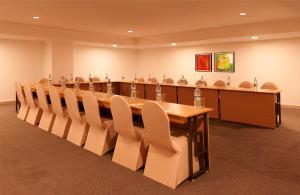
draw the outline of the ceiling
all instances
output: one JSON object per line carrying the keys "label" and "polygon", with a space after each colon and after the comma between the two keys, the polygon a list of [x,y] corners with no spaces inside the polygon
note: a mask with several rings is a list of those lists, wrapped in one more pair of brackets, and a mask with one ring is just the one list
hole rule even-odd
{"label": "ceiling", "polygon": [[[300,0],[262,1],[264,0],[226,0],[194,1],[181,0],[181,1],[172,0],[164,1],[152,1],[148,0],[132,1],[125,0],[119,1],[95,1],[79,0],[73,1],[27,0],[0,0],[0,21],[27,24],[32,24],[40,26],[51,27],[79,31],[98,33],[102,33],[140,38],[149,36],[198,30],[201,30],[254,23],[258,23],[300,17]],[[32,16],[40,16],[40,20],[33,20]],[[246,12],[247,16],[240,16],[239,12]],[[127,30],[133,30],[133,33],[128,33]]]}

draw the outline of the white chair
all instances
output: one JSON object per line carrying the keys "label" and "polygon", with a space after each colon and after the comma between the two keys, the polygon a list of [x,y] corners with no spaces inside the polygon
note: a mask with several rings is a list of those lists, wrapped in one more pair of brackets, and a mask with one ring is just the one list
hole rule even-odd
{"label": "white chair", "polygon": [[71,122],[68,118],[68,116],[67,111],[63,109],[61,102],[61,98],[59,93],[55,86],[50,86],[49,89],[49,94],[51,102],[52,109],[55,114],[55,119],[53,124],[51,133],[58,136],[62,138],[64,138],[66,137],[70,126],[70,122]]}
{"label": "white chair", "polygon": [[40,121],[42,113],[42,111],[38,106],[38,101],[34,99],[32,94],[31,87],[30,85],[24,85],[24,89],[26,101],[30,107],[29,110],[28,114],[26,118],[26,122],[27,122],[33,125],[37,125]]}
{"label": "white chair", "polygon": [[15,86],[18,99],[20,103],[19,111],[17,115],[17,117],[21,119],[21,120],[25,120],[29,110],[29,106],[26,101],[25,97],[21,84],[19,82],[15,82]]}
{"label": "white chair", "polygon": [[144,77],[138,77],[137,80],[138,83],[144,83],[145,81]]}
{"label": "white chair", "polygon": [[115,148],[112,160],[117,163],[132,170],[137,170],[144,165],[146,158],[147,154],[148,146],[147,142],[143,138],[143,133],[144,135],[143,129],[133,126],[132,113],[129,104],[120,96],[113,96],[111,99],[111,112],[112,112],[114,128],[118,134],[117,142]]}
{"label": "white chair", "polygon": [[271,82],[265,82],[261,87],[261,89],[276,90],[278,90],[279,89],[277,85]]}
{"label": "white chair", "polygon": [[239,84],[239,88],[241,88],[250,89],[254,87],[252,83],[248,81],[244,81]]}
{"label": "white chair", "polygon": [[[150,178],[174,189],[178,185],[186,179],[187,179],[189,175],[188,156],[188,142],[187,138],[184,134],[180,134],[177,136],[172,136],[170,132],[170,126],[169,119],[162,106],[155,102],[151,101],[144,104],[142,111],[142,116],[144,124],[146,131],[146,138],[150,145],[146,163],[144,171],[144,175]],[[194,171],[198,170],[200,168],[195,166]]]}
{"label": "white chair", "polygon": [[214,84],[213,86],[218,87],[226,87],[226,83],[222,80],[217,80]]}
{"label": "white chair", "polygon": [[40,109],[43,111],[40,122],[38,127],[46,131],[51,131],[53,124],[55,116],[53,112],[52,113],[52,109],[49,105],[47,101],[47,99],[44,88],[43,87],[41,84],[37,84],[36,86],[36,90],[38,98],[39,104]]}
{"label": "white chair", "polygon": [[166,84],[174,84],[174,80],[171,78],[167,78],[166,80]]}
{"label": "white chair", "polygon": [[90,151],[99,155],[102,155],[111,150],[114,148],[116,141],[117,135],[113,127],[113,121],[108,119],[102,118],[100,115],[99,109],[99,105],[95,96],[92,92],[86,92],[83,96],[83,103],[86,117],[86,121],[89,126],[88,134],[86,140],[84,147],[86,149]]}
{"label": "white chair", "polygon": [[78,101],[75,93],[72,89],[68,88],[64,90],[64,95],[67,107],[68,115],[71,120],[71,123],[69,131],[67,136],[67,140],[79,146],[82,146],[85,142],[87,136],[88,130],[87,124],[86,123],[85,116],[80,114],[79,110]]}

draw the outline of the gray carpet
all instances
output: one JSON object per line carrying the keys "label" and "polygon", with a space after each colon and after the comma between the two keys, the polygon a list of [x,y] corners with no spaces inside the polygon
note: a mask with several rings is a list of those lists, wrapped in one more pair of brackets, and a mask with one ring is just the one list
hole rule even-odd
{"label": "gray carpet", "polygon": [[14,105],[0,105],[0,194],[20,194],[24,195],[43,194],[90,194],[113,195],[118,194],[122,195],[145,194],[165,195],[172,194],[279,194],[285,195],[300,194],[300,110],[283,109],[282,126],[275,130],[221,121],[211,121],[211,171],[192,182],[187,180],[175,190],[170,189],[142,175],[142,171],[134,172],[111,162],[112,153],[100,157],[18,119],[14,110]]}

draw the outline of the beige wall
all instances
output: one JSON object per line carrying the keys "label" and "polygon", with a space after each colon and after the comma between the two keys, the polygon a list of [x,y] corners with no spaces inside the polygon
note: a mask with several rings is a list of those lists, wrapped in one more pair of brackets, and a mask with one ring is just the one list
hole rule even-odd
{"label": "beige wall", "polygon": [[104,79],[107,73],[112,80],[120,80],[123,72],[126,78],[133,78],[134,74],[136,71],[136,50],[131,49],[113,48],[98,47],[78,46],[74,46],[74,75],[83,77],[87,80],[89,72],[94,76],[97,75],[102,80]]}
{"label": "beige wall", "polygon": [[[282,100],[283,104],[300,105],[300,89],[299,85],[300,81],[300,62],[299,58],[300,54],[300,38],[295,39],[272,40],[266,41],[258,41],[239,43],[218,44],[212,45],[205,45],[185,47],[176,47],[147,49],[137,50],[137,59],[138,73],[144,75],[145,77],[150,73],[161,80],[163,74],[165,73],[176,80],[183,74],[190,83],[195,83],[203,74],[209,85],[211,85],[218,79],[226,80],[227,76],[230,76],[232,81],[232,85],[236,86],[242,81],[247,80],[252,81],[254,77],[257,77],[260,86],[263,82],[270,81],[274,82],[283,90],[282,95]],[[236,73],[218,73],[212,72],[208,73],[198,72],[194,72],[195,56],[194,58],[195,53],[200,53],[217,52],[219,51],[235,51],[236,69]]]}
{"label": "beige wall", "polygon": [[37,81],[43,74],[44,69],[43,65],[44,55],[44,43],[40,42],[24,41],[4,40],[0,39],[0,102],[5,101],[10,101],[15,100],[15,94],[14,81],[20,81],[23,83],[33,83]]}

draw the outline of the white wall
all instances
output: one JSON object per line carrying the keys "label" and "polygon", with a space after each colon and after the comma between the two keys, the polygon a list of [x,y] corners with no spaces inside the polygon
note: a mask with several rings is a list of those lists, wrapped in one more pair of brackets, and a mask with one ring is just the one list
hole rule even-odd
{"label": "white wall", "polygon": [[[282,103],[292,105],[300,105],[300,46],[300,38],[295,39],[272,40],[266,41],[257,41],[238,43],[219,44],[184,47],[157,48],[137,50],[137,59],[138,73],[144,75],[146,78],[149,73],[161,80],[163,74],[166,73],[167,76],[176,80],[180,78],[183,73],[185,77],[190,83],[194,83],[204,75],[205,80],[207,80],[209,85],[212,85],[214,81],[221,79],[226,80],[227,76],[230,76],[232,81],[232,85],[236,86],[242,81],[247,80],[252,81],[254,77],[257,77],[260,86],[263,82],[270,81],[276,83],[282,91]],[[195,64],[195,53],[221,52],[222,51],[235,51],[236,69],[235,73],[221,73],[211,72],[207,73],[201,72],[195,72],[194,68]]]}
{"label": "white wall", "polygon": [[15,91],[14,82],[19,81],[23,83],[33,83],[37,81],[43,74],[44,69],[43,65],[44,61],[44,43],[41,42],[5,40],[0,39],[0,101],[11,101],[15,100]]}
{"label": "white wall", "polygon": [[136,50],[131,49],[113,48],[98,47],[80,46],[74,46],[74,75],[83,77],[87,80],[89,72],[94,76],[98,76],[102,80],[104,79],[107,72],[109,77],[113,80],[120,80],[122,76],[122,73],[124,73],[126,79],[132,79],[136,71],[136,61],[137,57],[136,54]]}

